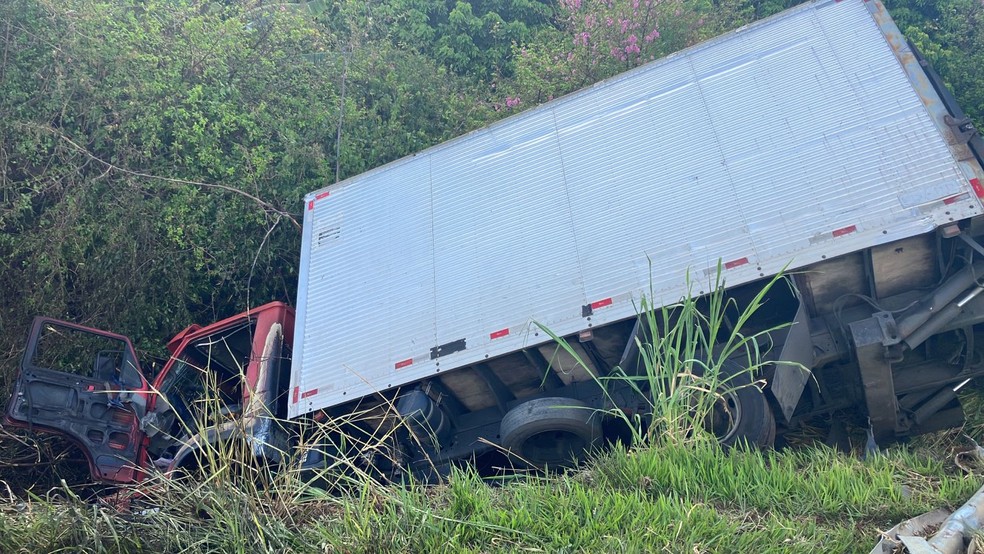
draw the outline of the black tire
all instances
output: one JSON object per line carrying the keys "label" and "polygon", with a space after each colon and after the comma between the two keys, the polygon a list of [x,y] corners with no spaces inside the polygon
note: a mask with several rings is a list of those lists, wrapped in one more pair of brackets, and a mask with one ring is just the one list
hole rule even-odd
{"label": "black tire", "polygon": [[531,399],[510,410],[503,418],[500,425],[500,443],[519,461],[540,469],[573,467],[584,461],[588,454],[599,446],[602,438],[601,416],[591,406],[579,400],[561,397]]}
{"label": "black tire", "polygon": [[764,448],[771,448],[775,442],[776,425],[775,418],[764,392],[752,382],[750,373],[737,362],[732,360],[727,360],[722,365],[720,371],[721,386],[717,390],[718,397],[713,411],[706,425],[716,435],[723,446],[730,447],[743,442],[749,445]]}

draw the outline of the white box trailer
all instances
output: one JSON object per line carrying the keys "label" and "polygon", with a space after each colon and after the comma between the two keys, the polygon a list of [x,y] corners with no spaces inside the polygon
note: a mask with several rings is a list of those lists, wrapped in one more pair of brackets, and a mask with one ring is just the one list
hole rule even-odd
{"label": "white box trailer", "polygon": [[946,108],[883,6],[875,1],[825,1],[805,4],[392,163],[312,193],[306,199],[289,415],[296,417],[526,349],[550,340],[538,324],[562,336],[636,316],[642,295],[654,290],[656,306],[684,296],[688,273],[704,283],[721,263],[729,287],[914,236],[981,214],[981,167],[945,122]]}

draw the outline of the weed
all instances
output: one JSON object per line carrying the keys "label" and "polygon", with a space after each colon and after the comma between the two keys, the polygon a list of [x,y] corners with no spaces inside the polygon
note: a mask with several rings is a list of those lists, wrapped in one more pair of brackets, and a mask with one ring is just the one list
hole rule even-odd
{"label": "weed", "polygon": [[[709,441],[733,445],[740,441],[766,446],[774,440],[774,419],[757,381],[767,363],[762,360],[771,346],[770,335],[786,325],[755,329],[750,323],[764,305],[771,289],[785,281],[781,272],[765,283],[753,298],[742,305],[727,294],[720,264],[706,296],[694,295],[695,283],[687,276],[687,294],[674,303],[659,305],[653,302],[654,290],[640,300],[635,346],[639,353],[604,376],[591,373],[592,377],[605,391],[612,406],[604,415],[622,420],[632,432],[632,444],[653,446]],[[539,325],[559,346],[585,368],[589,367],[565,338]],[[619,405],[619,388],[646,402],[642,411],[634,412]]]}

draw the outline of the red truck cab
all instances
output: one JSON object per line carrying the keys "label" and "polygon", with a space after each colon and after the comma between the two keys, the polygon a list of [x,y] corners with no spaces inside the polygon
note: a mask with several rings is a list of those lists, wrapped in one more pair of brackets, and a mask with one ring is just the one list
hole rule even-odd
{"label": "red truck cab", "polygon": [[141,370],[132,342],[125,336],[39,316],[34,320],[5,417],[8,425],[64,435],[83,451],[95,480],[124,483],[143,480],[151,464],[168,471],[194,463],[195,453],[207,442],[242,435],[258,457],[277,457],[285,446],[286,436],[278,423],[286,415],[294,310],[282,302],[273,302],[204,327],[192,325],[175,336],[167,345],[171,356],[153,382]]}

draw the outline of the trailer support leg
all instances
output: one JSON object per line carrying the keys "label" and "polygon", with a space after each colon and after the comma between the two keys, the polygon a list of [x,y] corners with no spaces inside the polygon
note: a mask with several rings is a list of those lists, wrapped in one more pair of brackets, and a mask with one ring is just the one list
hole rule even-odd
{"label": "trailer support leg", "polygon": [[898,417],[898,409],[892,373],[891,362],[886,355],[886,348],[883,343],[884,337],[881,324],[873,317],[850,324],[851,337],[856,347],[856,355],[862,381],[865,399],[874,439],[880,443],[893,440],[895,436]]}

